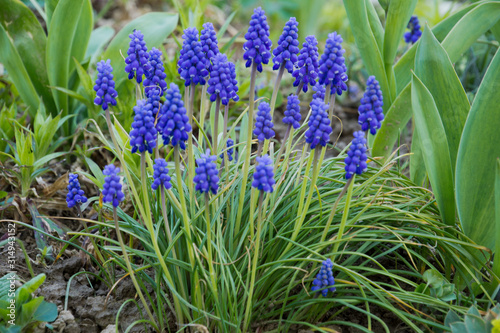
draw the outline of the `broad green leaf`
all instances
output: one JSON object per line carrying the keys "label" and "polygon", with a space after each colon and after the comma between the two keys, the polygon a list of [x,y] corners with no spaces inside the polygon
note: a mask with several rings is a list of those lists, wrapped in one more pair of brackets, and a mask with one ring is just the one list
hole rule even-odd
{"label": "broad green leaf", "polygon": [[41,97],[49,109],[54,108],[54,105],[51,92],[48,88],[48,78],[45,63],[46,36],[44,31],[33,12],[20,1],[8,0],[0,0],[0,23],[7,32],[23,62],[24,66],[37,93]]}
{"label": "broad green leaf", "polygon": [[75,31],[69,63],[69,74],[74,70],[74,59],[81,63],[85,57],[87,48],[93,28],[93,16],[92,5],[90,0],[84,0],[76,31]]}
{"label": "broad green leaf", "polygon": [[46,278],[46,275],[42,273],[33,278],[27,282],[21,287],[18,290],[22,289],[28,293],[29,294],[33,293],[36,290],[42,285]]}
{"label": "broad green leaf", "polygon": [[500,145],[496,144],[500,141],[500,119],[497,111],[500,104],[500,80],[500,53],[498,50],[484,77],[468,116],[463,132],[458,152],[456,172],[457,206],[464,233],[479,244],[491,249],[495,248],[495,221],[495,208],[494,191],[496,160],[500,155]]}
{"label": "broad green leaf", "polygon": [[111,39],[116,31],[112,27],[108,26],[102,26],[92,31],[90,37],[89,44],[86,51],[85,59],[92,59],[91,62],[101,53],[105,46]]}
{"label": "broad green leaf", "polygon": [[421,40],[417,49],[415,61],[415,73],[431,93],[436,105],[445,130],[448,143],[453,173],[455,170],[456,158],[462,132],[470,107],[466,94],[447,54],[444,49],[432,33],[429,27],[426,25]]}
{"label": "broad green leaf", "polygon": [[[497,158],[496,163],[496,172],[494,189],[495,193],[495,233],[497,239],[500,234],[500,158]],[[500,277],[500,255],[495,255],[493,261],[493,270],[496,275]],[[495,243],[495,253],[498,254],[500,253],[500,241]]]}
{"label": "broad green leaf", "polygon": [[44,301],[39,305],[39,306],[33,315],[33,320],[36,321],[47,322],[51,322],[55,320],[57,318],[58,314],[57,306],[55,304]]}
{"label": "broad green leaf", "polygon": [[118,91],[121,85],[127,78],[125,71],[125,63],[122,54],[126,55],[130,40],[128,36],[136,29],[141,30],[149,50],[153,47],[159,47],[166,38],[170,35],[177,25],[178,19],[178,14],[158,12],[151,12],[140,17],[130,22],[115,36],[102,56],[103,59],[110,59],[113,67],[113,74],[115,78],[116,86]]}
{"label": "broad green leaf", "polygon": [[382,52],[383,48],[384,38],[384,30],[381,23],[378,15],[373,4],[371,0],[365,0],[365,2],[367,10],[367,15],[373,35],[377,43],[378,49]]}
{"label": "broad green leaf", "polygon": [[59,1],[60,0],[45,0],[45,11],[47,18],[47,26],[50,26],[51,20],[56,7]]}
{"label": "broad green leaf", "polygon": [[34,116],[40,102],[39,98],[31,80],[18,52],[15,47],[11,38],[5,29],[0,24],[0,61],[8,72],[11,79],[25,103],[30,107],[30,114]]}
{"label": "broad green leaf", "polygon": [[418,136],[418,132],[413,130],[413,134],[411,142],[411,151],[412,155],[410,157],[410,178],[416,185],[423,186],[426,177],[426,173],[425,166],[423,159],[423,154],[421,148],[420,140]]}
{"label": "broad green leaf", "polygon": [[415,125],[415,129],[418,133],[420,141],[423,158],[432,188],[442,217],[445,223],[451,225],[455,225],[455,202],[453,180],[452,166],[450,158],[449,147],[446,137],[445,130],[435,103],[431,94],[418,77],[414,73],[412,82],[411,95],[413,114]]}
{"label": "broad green leaf", "polygon": [[[50,85],[64,88],[68,88],[69,73],[72,47],[77,29],[80,16],[85,0],[60,0],[54,12],[49,29],[49,34],[47,42],[47,46],[46,61]],[[68,96],[57,90],[52,91],[56,104],[58,114],[62,110],[64,115],[68,114]]]}
{"label": "broad green leaf", "polygon": [[44,299],[44,297],[36,297],[25,303],[21,305],[20,310],[20,315],[17,321],[17,323],[22,323],[27,324],[31,322],[31,319],[33,315]]}

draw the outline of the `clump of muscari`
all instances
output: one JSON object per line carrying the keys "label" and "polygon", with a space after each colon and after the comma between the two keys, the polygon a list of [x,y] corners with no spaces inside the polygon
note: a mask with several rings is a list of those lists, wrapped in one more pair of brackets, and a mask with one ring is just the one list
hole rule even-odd
{"label": "clump of muscari", "polygon": [[[227,152],[228,160],[231,161],[233,160],[233,156],[234,150],[233,145],[234,147],[234,142],[230,137],[227,141]],[[223,155],[225,154],[221,154],[220,157],[223,158]]]}
{"label": "clump of muscari", "polygon": [[203,193],[207,193],[210,191],[214,194],[216,194],[218,190],[218,182],[219,182],[217,166],[215,162],[218,157],[210,155],[210,150],[207,150],[205,154],[201,154],[201,158],[196,159],[197,167],[195,171],[196,174],[193,180],[196,185],[195,189]]}
{"label": "clump of muscari", "polygon": [[328,116],[328,104],[325,104],[323,100],[318,99],[314,99],[310,104],[311,108],[311,115],[308,124],[309,127],[305,134],[305,138],[306,142],[310,144],[310,149],[315,149],[318,144],[325,147],[329,139],[332,129],[330,125],[330,120]]}
{"label": "clump of muscari", "polygon": [[291,125],[294,129],[298,129],[300,126],[301,115],[300,112],[300,101],[298,97],[298,96],[292,94],[288,96],[287,101],[287,106],[284,114],[285,116],[283,119],[283,123]]}
{"label": "clump of muscari", "polygon": [[97,105],[101,105],[103,110],[107,110],[109,105],[115,106],[117,103],[116,99],[117,95],[115,88],[115,84],[112,73],[113,69],[110,63],[109,59],[98,62],[97,67],[97,78],[95,82],[94,89],[96,92],[96,97],[93,102]]}
{"label": "clump of muscari", "polygon": [[272,46],[272,42],[269,38],[269,28],[264,10],[260,7],[255,9],[250,21],[250,25],[248,31],[245,35],[246,42],[244,43],[243,48],[245,51],[243,58],[246,62],[246,67],[250,67],[253,61],[256,65],[256,69],[260,72],[262,72],[262,64],[268,64],[271,56],[270,50]]}
{"label": "clump of muscari", "polygon": [[198,38],[198,32],[196,28],[192,27],[185,29],[182,37],[184,41],[183,46],[180,52],[180,56],[178,62],[178,72],[183,80],[185,81],[185,86],[188,86],[192,84],[197,85],[197,84],[204,85],[206,82],[205,78],[208,76],[209,60],[203,51],[202,45]]}
{"label": "clump of muscari", "polygon": [[228,105],[230,98],[234,101],[238,101],[240,97],[236,94],[238,90],[235,71],[233,76],[234,65],[227,61],[227,56],[224,54],[217,54],[212,60],[212,68],[210,73],[210,77],[208,81],[209,86],[207,91],[210,95],[210,99],[213,103],[219,97],[223,105]]}
{"label": "clump of muscari", "polygon": [[102,193],[104,203],[111,203],[115,207],[119,206],[120,201],[124,200],[124,195],[122,191],[122,186],[120,182],[120,178],[118,174],[121,168],[115,167],[112,163],[104,168],[103,173],[105,176],[103,188]]}
{"label": "clump of muscari", "polygon": [[316,80],[318,77],[319,65],[318,60],[319,56],[317,44],[318,44],[316,37],[311,35],[312,36],[307,36],[300,52],[298,59],[297,66],[292,75],[292,76],[296,78],[293,84],[294,88],[302,85],[303,92],[307,92],[309,85],[314,87],[316,84]]}
{"label": "clump of muscari", "polygon": [[69,183],[67,187],[68,192],[66,198],[66,200],[68,208],[71,208],[81,204],[87,202],[87,199],[83,190],[81,189],[80,184],[78,178],[78,174],[74,174],[70,173],[69,176]]}
{"label": "clump of muscari", "polygon": [[408,23],[407,28],[411,30],[409,32],[404,33],[405,42],[413,44],[416,43],[421,36],[422,34],[421,27],[417,16],[412,16],[409,22]]}
{"label": "clump of muscari", "polygon": [[163,188],[167,190],[171,188],[172,186],[170,182],[172,178],[168,174],[169,170],[168,169],[168,165],[166,160],[159,158],[155,159],[155,163],[153,166],[153,182],[151,186],[153,190],[157,190],[159,187]]}
{"label": "clump of muscari", "polygon": [[131,39],[127,53],[127,57],[125,60],[126,65],[124,70],[129,73],[128,78],[131,79],[136,78],[137,83],[141,83],[143,79],[143,75],[148,73],[151,68],[151,65],[148,60],[149,54],[147,51],[147,47],[145,42],[144,37],[140,30],[134,30],[132,34],[129,35],[130,40]]}
{"label": "clump of muscari", "polygon": [[253,134],[257,136],[258,140],[261,141],[268,140],[274,137],[275,133],[273,129],[274,126],[270,112],[270,108],[269,103],[265,102],[261,102],[258,107],[258,111],[256,116],[255,127]]}
{"label": "clump of muscari", "polygon": [[[330,259],[326,259],[322,264],[320,271],[317,275],[313,282],[313,286],[311,288],[312,292],[322,293],[323,297],[327,297],[329,292],[335,292],[336,288],[334,287],[335,283],[335,279],[334,279],[332,270],[333,264]],[[324,289],[321,292],[320,289]]]}
{"label": "clump of muscari", "polygon": [[156,146],[157,136],[157,131],[154,125],[154,119],[152,111],[148,106],[152,104],[146,104],[146,101],[142,100],[138,100],[136,105],[133,109],[135,113],[134,120],[130,134],[130,144],[132,148],[132,154],[138,151],[141,153],[148,151],[150,154]]}
{"label": "clump of muscari", "polygon": [[378,82],[375,78],[375,76],[369,76],[367,83],[367,87],[358,110],[359,114],[358,123],[360,124],[363,131],[368,131],[369,128],[372,135],[375,135],[377,131],[381,126],[381,122],[383,121],[384,117],[382,106],[383,106],[383,100],[382,91]]}
{"label": "clump of muscari", "polygon": [[366,140],[363,131],[357,131],[353,133],[354,138],[352,141],[350,148],[344,161],[346,174],[345,176],[347,180],[348,179],[352,178],[353,174],[361,175],[367,168]]}
{"label": "clump of muscari", "polygon": [[166,74],[164,72],[164,67],[163,63],[161,59],[162,54],[161,51],[153,47],[149,54],[149,60],[150,68],[148,72],[146,73],[146,77],[143,83],[145,90],[146,95],[152,90],[160,90],[160,97],[167,88],[166,78]]}
{"label": "clump of muscari", "polygon": [[268,155],[264,155],[264,156],[256,158],[258,164],[255,169],[253,177],[252,187],[256,188],[258,190],[270,193],[273,192],[273,188],[275,183],[274,176],[274,172],[272,163],[272,159]]}
{"label": "clump of muscari", "polygon": [[324,52],[319,61],[319,84],[323,84],[329,87],[332,94],[336,93],[341,96],[342,91],[347,91],[346,82],[348,78],[346,72],[347,72],[347,68],[345,64],[345,60],[343,55],[345,51],[342,47],[343,38],[335,32],[329,34],[326,43]]}
{"label": "clump of muscari", "polygon": [[188,139],[188,134],[191,130],[191,127],[178,86],[174,83],[170,83],[170,88],[165,93],[165,97],[166,99],[159,112],[158,119],[156,127],[159,133],[161,133],[165,145],[171,143],[174,147],[178,145],[182,150],[186,147],[185,143]]}
{"label": "clump of muscari", "polygon": [[277,47],[273,51],[273,64],[274,62],[273,70],[276,70],[283,66],[287,69],[289,73],[292,73],[295,66],[298,60],[297,54],[299,53],[298,28],[298,23],[295,17],[291,17],[288,22],[284,26],[282,34],[279,38]]}

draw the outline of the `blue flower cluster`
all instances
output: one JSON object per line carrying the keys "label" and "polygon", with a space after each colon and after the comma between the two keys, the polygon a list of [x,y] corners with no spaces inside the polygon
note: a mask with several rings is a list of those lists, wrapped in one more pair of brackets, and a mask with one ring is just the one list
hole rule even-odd
{"label": "blue flower cluster", "polygon": [[203,86],[206,82],[205,78],[209,75],[208,70],[210,64],[209,60],[203,51],[202,45],[198,38],[198,32],[196,28],[192,27],[185,29],[182,38],[184,39],[183,46],[180,52],[180,56],[178,62],[178,72],[183,80],[185,80],[185,86],[189,86],[192,82],[195,85],[199,84]]}
{"label": "blue flower cluster", "polygon": [[138,151],[142,154],[145,150],[152,154],[152,150],[156,147],[157,131],[154,125],[154,118],[151,110],[146,107],[146,102],[143,100],[138,100],[137,105],[133,109],[135,113],[134,120],[132,124],[132,129],[130,133],[130,144],[132,148],[132,154]]}
{"label": "blue flower cluster", "polygon": [[147,47],[145,42],[144,37],[140,30],[134,30],[134,32],[128,36],[131,39],[127,53],[128,56],[125,60],[126,65],[125,70],[129,74],[127,78],[132,79],[135,75],[137,83],[141,83],[143,75],[148,73],[151,68],[151,66],[148,61],[149,55],[147,51]]}
{"label": "blue flower cluster", "polygon": [[326,89],[325,85],[319,84],[317,84],[313,86],[313,91],[315,91],[315,92],[312,97],[314,99],[312,100],[317,99],[323,100],[325,99]]}
{"label": "blue flower cluster", "polygon": [[258,71],[262,73],[262,64],[268,64],[271,56],[270,50],[272,46],[272,42],[269,38],[269,28],[264,10],[260,7],[255,9],[250,21],[250,25],[248,31],[245,35],[246,42],[244,43],[243,48],[245,51],[243,58],[246,62],[246,67],[250,67],[254,61]]}
{"label": "blue flower cluster", "polygon": [[310,118],[308,124],[309,128],[305,134],[305,138],[306,142],[310,144],[310,149],[315,149],[318,144],[325,147],[329,139],[332,129],[330,125],[330,121],[327,110],[328,110],[328,104],[325,104],[323,100],[318,99],[314,99],[310,105],[312,110]]}
{"label": "blue flower cluster", "polygon": [[218,43],[216,33],[214,27],[212,23],[208,22],[203,24],[203,28],[201,32],[200,39],[202,50],[209,62],[219,53]]}
{"label": "blue flower cluster", "polygon": [[218,53],[212,60],[212,67],[209,80],[208,81],[209,86],[207,91],[210,95],[210,99],[212,102],[216,101],[217,97],[220,97],[222,105],[227,105],[230,99],[236,101],[240,100],[237,94],[238,90],[235,71],[233,76],[234,65],[232,66],[227,60],[227,55]]}
{"label": "blue flower cluster", "polygon": [[369,76],[367,83],[367,87],[363,97],[361,100],[361,104],[358,109],[359,115],[358,123],[361,125],[363,131],[370,129],[370,134],[375,135],[377,131],[381,126],[381,122],[383,121],[384,117],[382,106],[383,106],[383,98],[381,89],[379,84],[375,77],[376,76]]}
{"label": "blue flower cluster", "polygon": [[146,95],[152,90],[161,90],[160,97],[164,92],[167,89],[166,76],[163,63],[161,59],[162,54],[161,51],[153,47],[149,54],[149,58],[150,70],[146,73],[146,77],[143,84],[145,88]]}
{"label": "blue flower cluster", "polygon": [[350,146],[350,148],[344,161],[345,163],[346,179],[350,179],[354,173],[361,175],[367,168],[366,140],[363,131],[357,131],[353,133],[354,137]]}
{"label": "blue flower cluster", "polygon": [[319,84],[330,85],[331,93],[336,93],[341,96],[342,91],[347,91],[346,82],[348,78],[346,73],[347,69],[343,55],[345,51],[342,47],[343,38],[335,32],[334,33],[329,34],[326,43],[324,53],[321,57],[319,63]]}
{"label": "blue flower cluster", "polygon": [[153,117],[155,120],[161,107],[160,93],[160,89],[154,89],[152,90],[151,90],[146,94],[147,96],[145,108],[151,111]]}
{"label": "blue flower cluster", "polygon": [[253,177],[252,187],[256,188],[258,190],[270,193],[273,192],[273,187],[275,183],[274,176],[274,172],[272,163],[272,159],[268,155],[264,155],[264,156],[256,158],[258,164],[255,169]]}
{"label": "blue flower cluster", "polygon": [[167,167],[168,167],[167,161],[159,158],[160,159],[155,159],[155,163],[153,166],[154,173],[153,174],[153,182],[151,186],[153,190],[157,190],[158,188],[162,186],[163,188],[167,190],[171,188],[172,186],[170,182],[171,178],[168,174],[169,171]]}
{"label": "blue flower cluster", "polygon": [[328,260],[323,261],[320,271],[317,275],[313,282],[313,287],[310,289],[314,292],[319,292],[322,288],[321,293],[323,297],[327,297],[329,292],[335,292],[336,288],[334,287],[335,283],[335,280],[332,273],[333,263],[330,259],[326,259]]}
{"label": "blue flower cluster", "polygon": [[298,60],[297,54],[299,53],[298,28],[298,23],[295,17],[291,17],[284,27],[283,32],[278,41],[278,45],[273,51],[273,64],[274,62],[273,70],[277,70],[283,64],[290,74],[292,73],[295,66]]}
{"label": "blue flower cluster", "polygon": [[[233,145],[234,147],[234,142],[230,137],[227,141],[227,145],[228,151],[227,149],[228,160],[231,161],[233,160],[233,156],[234,150]],[[220,158],[223,158],[224,154],[222,154],[221,153]]]}
{"label": "blue flower cluster", "polygon": [[166,99],[159,112],[157,126],[157,130],[161,133],[165,146],[171,142],[173,147],[179,145],[181,149],[185,149],[185,143],[188,139],[188,135],[187,133],[191,131],[191,127],[178,86],[172,82],[164,95]]}
{"label": "blue flower cluster", "polygon": [[269,103],[265,102],[261,102],[259,105],[255,123],[255,128],[253,134],[257,136],[259,141],[263,141],[267,139],[271,139],[275,134],[273,128],[274,126],[270,112],[271,111]]}
{"label": "blue flower cluster", "polygon": [[287,106],[284,114],[285,116],[283,119],[283,123],[291,125],[294,129],[298,129],[300,126],[301,115],[300,112],[300,101],[297,95],[292,94],[288,96],[287,102]]}
{"label": "blue flower cluster", "polygon": [[117,174],[120,172],[120,168],[116,167],[112,164],[105,166],[103,173],[105,177],[102,193],[104,203],[111,203],[115,207],[119,207],[119,202],[124,199],[124,195],[122,191],[122,186],[120,182],[120,178]]}
{"label": "blue flower cluster", "polygon": [[407,28],[411,30],[409,32],[404,33],[405,42],[413,44],[416,43],[421,36],[422,34],[421,27],[417,16],[412,16],[407,26]]}
{"label": "blue flower cluster", "polygon": [[97,79],[94,86],[94,90],[96,91],[96,97],[93,102],[97,105],[102,105],[103,110],[108,110],[108,104],[115,106],[117,103],[116,99],[117,95],[115,88],[115,84],[112,73],[113,69],[110,63],[109,59],[98,62],[97,67]]}
{"label": "blue flower cluster", "polygon": [[297,67],[293,72],[292,76],[296,78],[293,84],[294,87],[296,87],[303,83],[302,91],[307,92],[308,90],[308,85],[315,86],[318,75],[319,65],[318,60],[319,56],[317,44],[318,44],[316,37],[311,35],[312,36],[307,36],[300,52],[298,59]]}
{"label": "blue flower cluster", "polygon": [[80,185],[78,179],[78,174],[71,174],[70,172],[69,177],[69,183],[67,187],[68,193],[67,192],[66,200],[68,208],[71,208],[77,205],[87,202],[87,199],[84,192],[80,187]]}
{"label": "blue flower cluster", "polygon": [[207,193],[210,191],[214,194],[216,194],[218,190],[218,182],[219,182],[217,166],[214,162],[218,157],[210,155],[210,150],[206,150],[206,154],[201,154],[201,158],[197,159],[196,160],[198,166],[195,171],[196,174],[193,180],[196,185],[195,189],[203,193]]}

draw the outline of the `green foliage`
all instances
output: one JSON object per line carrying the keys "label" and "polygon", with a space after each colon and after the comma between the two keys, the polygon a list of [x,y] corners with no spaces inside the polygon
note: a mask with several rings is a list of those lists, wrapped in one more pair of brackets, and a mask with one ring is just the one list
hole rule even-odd
{"label": "green foliage", "polygon": [[[5,333],[26,332],[30,332],[41,322],[52,322],[57,318],[58,312],[57,307],[55,304],[44,301],[44,297],[33,297],[32,293],[36,291],[45,280],[45,274],[41,274],[35,277],[20,287],[14,292],[10,290],[11,282],[10,278],[12,276],[8,274],[0,278],[0,305],[0,332]],[[14,317],[10,316],[11,312],[9,308],[13,303],[15,311],[15,326],[9,323]]]}
{"label": "green foliage", "polygon": [[496,306],[488,310],[483,317],[476,306],[472,306],[465,315],[463,320],[452,310],[446,315],[445,324],[451,333],[498,333],[500,330],[500,304],[497,304]]}

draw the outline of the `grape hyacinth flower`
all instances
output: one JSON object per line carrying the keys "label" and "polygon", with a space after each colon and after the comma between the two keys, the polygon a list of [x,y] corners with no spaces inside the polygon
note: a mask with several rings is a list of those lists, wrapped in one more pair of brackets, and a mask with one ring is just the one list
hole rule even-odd
{"label": "grape hyacinth flower", "polygon": [[366,145],[366,141],[363,131],[357,131],[353,133],[354,137],[351,144],[350,148],[344,161],[345,163],[346,179],[350,179],[354,173],[360,175],[367,170],[367,156],[366,152],[367,150]]}
{"label": "grape hyacinth flower", "polygon": [[134,120],[130,134],[130,144],[132,148],[132,154],[138,151],[141,153],[147,151],[151,154],[156,146],[157,135],[157,131],[154,125],[154,118],[151,109],[147,108],[146,100],[138,100],[137,105],[133,109],[135,113]]}
{"label": "grape hyacinth flower", "polygon": [[203,85],[206,83],[205,78],[208,76],[209,60],[203,52],[201,43],[198,39],[198,30],[193,27],[185,29],[182,37],[184,41],[183,46],[180,52],[180,56],[178,62],[178,72],[183,80],[185,80],[185,86],[188,86],[192,84],[196,85],[198,84]]}
{"label": "grape hyacinth flower", "polygon": [[232,64],[227,61],[227,55],[218,53],[212,60],[212,68],[208,82],[209,86],[207,91],[210,95],[210,100],[214,103],[219,96],[223,105],[227,105],[230,99],[237,101],[239,100],[237,83],[235,79],[236,74],[231,70],[236,67],[230,65]]}
{"label": "grape hyacinth flower", "polygon": [[282,65],[287,69],[289,73],[292,73],[295,66],[298,60],[297,54],[299,53],[298,28],[298,23],[295,17],[291,17],[288,22],[284,26],[282,34],[279,38],[277,47],[273,51],[273,64],[274,62],[273,70],[278,70]]}
{"label": "grape hyacinth flower", "polygon": [[310,105],[312,110],[310,118],[308,124],[309,128],[305,134],[305,138],[306,142],[310,144],[310,148],[314,149],[318,144],[325,147],[329,139],[332,129],[330,125],[330,122],[327,111],[329,106],[325,104],[323,100],[318,99],[314,99]]}
{"label": "grape hyacinth flower", "polygon": [[382,106],[383,106],[383,98],[381,89],[379,84],[375,77],[376,76],[369,76],[367,83],[367,87],[363,97],[361,100],[361,104],[358,109],[359,115],[358,123],[361,125],[363,131],[370,129],[370,134],[375,135],[377,131],[381,126],[381,122],[383,121],[384,117]]}
{"label": "grape hyacinth flower", "polygon": [[161,91],[160,96],[162,96],[164,92],[167,88],[167,84],[165,80],[166,79],[166,75],[164,71],[164,66],[162,60],[161,61],[162,52],[154,47],[149,53],[149,58],[150,70],[146,73],[146,77],[143,84],[145,88],[146,95],[152,90],[160,89]]}
{"label": "grape hyacinth flower", "polygon": [[104,203],[111,203],[115,207],[119,207],[119,202],[124,200],[124,195],[122,191],[122,186],[120,182],[120,178],[117,174],[120,172],[120,168],[116,167],[112,164],[105,166],[103,173],[105,177],[102,193]]}
{"label": "grape hyacinth flower", "polygon": [[[234,142],[230,137],[227,141],[227,152],[228,160],[231,161],[233,160],[233,156],[234,150],[233,145],[234,147]],[[220,158],[223,158],[223,154],[222,155],[221,153]]]}
{"label": "grape hyacinth flower", "polygon": [[270,105],[266,102],[261,102],[259,105],[255,123],[255,128],[253,134],[257,136],[258,140],[261,141],[268,140],[274,137],[275,133],[273,129],[274,125],[272,122],[272,118],[270,112]]}
{"label": "grape hyacinth flower", "polygon": [[155,163],[153,166],[154,171],[153,176],[152,190],[157,190],[159,187],[167,190],[171,188],[172,186],[170,182],[171,178],[168,174],[169,171],[167,167],[168,167],[166,160],[160,158],[156,159],[155,158]]}
{"label": "grape hyacinth flower", "polygon": [[203,24],[203,28],[201,32],[200,38],[200,42],[202,47],[202,50],[209,62],[210,63],[215,56],[220,53],[218,46],[218,42],[215,30],[213,24],[209,22]]}
{"label": "grape hyacinth flower", "polygon": [[319,84],[330,85],[331,93],[341,95],[343,91],[347,90],[346,82],[348,78],[346,73],[347,69],[345,64],[345,60],[343,56],[345,52],[341,44],[343,41],[342,36],[334,32],[329,34],[326,43],[324,53],[321,57],[319,63]]}
{"label": "grape hyacinth flower", "polygon": [[318,42],[315,36],[311,35],[312,36],[307,36],[300,52],[298,59],[297,66],[292,75],[296,79],[293,84],[294,88],[302,84],[303,93],[308,91],[308,85],[312,86],[316,86],[316,80],[318,77],[319,65],[318,61],[319,57],[318,48],[317,46]]}
{"label": "grape hyacinth flower", "polygon": [[182,98],[180,91],[177,85],[172,82],[169,89],[165,93],[166,100],[162,106],[159,112],[157,126],[157,130],[161,133],[165,145],[171,143],[173,147],[179,145],[181,149],[185,149],[185,143],[188,139],[188,135],[187,133],[191,131],[191,127]]}
{"label": "grape hyacinth flower", "polygon": [[422,34],[421,27],[417,16],[412,16],[407,26],[407,28],[411,30],[409,32],[404,33],[405,42],[413,44],[416,43],[421,36]]}
{"label": "grape hyacinth flower", "polygon": [[321,293],[323,297],[327,297],[329,292],[335,293],[336,288],[334,287],[335,281],[332,271],[333,265],[332,260],[328,259],[323,262],[320,271],[317,275],[313,282],[313,286],[311,288],[312,291],[315,292],[317,291],[319,295],[319,290],[322,289]]}
{"label": "grape hyacinth flower", "polygon": [[151,111],[154,119],[152,120],[155,120],[161,107],[160,92],[162,91],[159,89],[151,89],[153,90],[149,90],[146,94],[147,98],[146,101],[145,108]]}
{"label": "grape hyacinth flower", "polygon": [[101,105],[103,110],[108,110],[108,104],[114,106],[117,104],[116,97],[117,97],[117,93],[115,89],[115,84],[112,73],[113,69],[110,63],[109,59],[105,61],[101,60],[97,65],[97,79],[95,83],[94,89],[96,92],[96,97],[93,102],[97,105]]}
{"label": "grape hyacinth flower", "polygon": [[70,173],[69,176],[69,183],[67,187],[68,193],[67,192],[66,200],[68,208],[71,208],[77,205],[81,205],[83,203],[87,202],[87,199],[84,192],[81,188],[78,179],[78,174],[74,174]]}
{"label": "grape hyacinth flower", "polygon": [[275,183],[274,176],[274,172],[272,164],[272,159],[268,155],[264,155],[264,156],[256,158],[258,164],[255,169],[253,177],[252,187],[256,188],[257,190],[266,192],[271,193],[273,192],[273,187]]}
{"label": "grape hyacinth flower", "polygon": [[214,194],[216,194],[218,190],[218,182],[219,182],[217,166],[214,162],[217,157],[210,155],[210,150],[207,150],[205,154],[201,154],[201,158],[196,159],[197,167],[195,171],[196,174],[193,180],[196,185],[195,189],[203,193],[207,193],[210,191]]}
{"label": "grape hyacinth flower", "polygon": [[272,46],[272,42],[269,38],[269,24],[268,26],[264,10],[260,7],[255,9],[250,21],[250,25],[248,31],[245,35],[246,42],[244,43],[243,48],[245,51],[243,58],[246,62],[246,67],[250,67],[253,61],[254,62],[258,71],[262,73],[262,64],[268,64],[271,56],[270,50]]}
{"label": "grape hyacinth flower", "polygon": [[298,97],[298,96],[292,94],[288,96],[287,102],[287,106],[285,112],[285,116],[283,119],[283,123],[288,124],[294,128],[294,129],[298,129],[300,126],[301,115],[300,112],[300,101]]}
{"label": "grape hyacinth flower", "polygon": [[313,86],[313,91],[315,91],[315,92],[312,97],[314,101],[314,99],[319,99],[323,100],[325,99],[326,89],[325,85],[319,84],[317,84]]}
{"label": "grape hyacinth flower", "polygon": [[148,61],[149,55],[147,51],[147,47],[145,42],[144,37],[140,30],[134,30],[132,34],[129,35],[130,40],[131,39],[127,53],[127,57],[125,60],[126,65],[124,70],[129,73],[128,78],[131,79],[136,78],[137,83],[141,83],[143,75],[148,73],[152,67]]}

